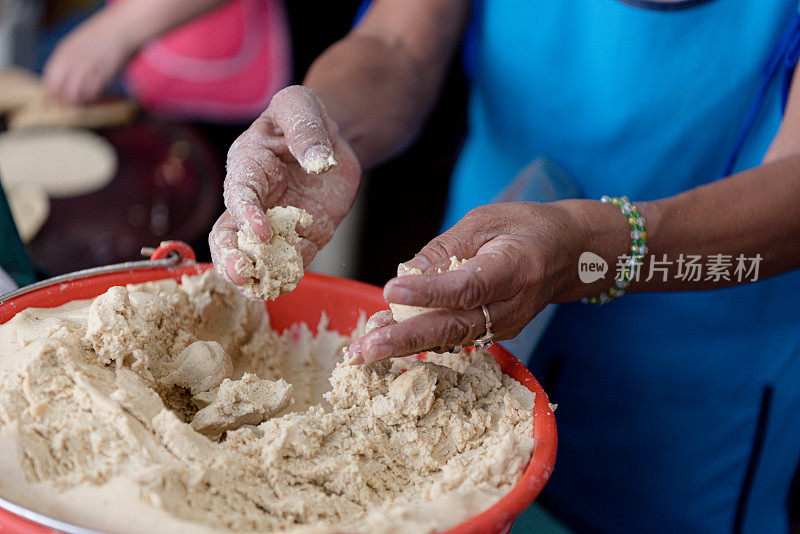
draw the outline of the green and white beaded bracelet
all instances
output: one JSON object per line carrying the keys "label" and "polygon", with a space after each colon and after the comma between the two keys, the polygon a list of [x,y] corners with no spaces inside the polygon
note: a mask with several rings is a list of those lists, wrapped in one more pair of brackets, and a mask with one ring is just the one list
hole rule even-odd
{"label": "green and white beaded bracelet", "polygon": [[637,270],[642,263],[643,258],[648,251],[647,242],[647,236],[644,218],[634,204],[632,204],[626,196],[618,197],[610,197],[605,195],[599,200],[603,203],[610,203],[618,206],[623,214],[628,218],[631,240],[630,254],[621,271],[619,277],[615,278],[613,286],[608,290],[594,296],[581,298],[581,302],[587,304],[602,305],[624,295],[631,282],[635,277]]}

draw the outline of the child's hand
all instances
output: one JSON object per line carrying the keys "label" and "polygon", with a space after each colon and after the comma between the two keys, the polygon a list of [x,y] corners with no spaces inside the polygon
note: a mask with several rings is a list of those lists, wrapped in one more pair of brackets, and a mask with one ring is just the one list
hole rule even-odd
{"label": "child's hand", "polygon": [[51,95],[61,101],[73,104],[80,104],[97,100],[117,73],[122,69],[128,60],[136,51],[136,46],[129,42],[124,31],[119,31],[105,18],[102,12],[74,30],[61,41],[46,63],[43,75],[45,85]]}

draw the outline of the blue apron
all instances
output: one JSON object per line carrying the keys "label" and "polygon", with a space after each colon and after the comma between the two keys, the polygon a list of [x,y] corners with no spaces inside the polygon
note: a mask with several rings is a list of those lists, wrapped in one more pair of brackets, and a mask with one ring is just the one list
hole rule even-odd
{"label": "blue apron", "polygon": [[[555,471],[541,499],[567,524],[586,532],[788,532],[787,497],[800,455],[800,272],[792,272],[753,284],[712,291],[629,295],[607,306],[562,305],[529,364],[558,404],[559,454]],[[778,80],[794,63],[776,64],[773,83],[764,84],[764,72],[776,44],[796,10],[797,0],[711,0],[682,10],[658,11],[613,0],[486,0],[474,12],[475,37],[468,47],[475,59],[469,111],[470,132],[453,177],[445,226],[451,226],[470,209],[491,199],[538,154],[549,154],[574,177],[588,198],[625,194],[636,201],[670,196],[734,172],[758,165],[777,131],[782,116],[784,84]],[[758,111],[750,111],[763,85]]]}

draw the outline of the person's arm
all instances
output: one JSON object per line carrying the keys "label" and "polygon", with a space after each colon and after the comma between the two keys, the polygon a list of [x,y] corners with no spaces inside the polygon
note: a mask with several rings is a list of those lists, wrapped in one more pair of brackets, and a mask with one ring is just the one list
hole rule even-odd
{"label": "person's arm", "polygon": [[[389,281],[383,290],[387,302],[444,309],[430,312],[396,324],[388,312],[378,312],[370,324],[380,327],[355,341],[349,351],[356,362],[366,362],[438,348],[466,345],[485,333],[482,305],[486,305],[494,324],[497,340],[513,338],[547,303],[574,301],[609,289],[620,256],[630,254],[631,230],[618,207],[593,200],[570,200],[546,204],[527,202],[488,205],[474,210],[449,230],[424,247],[406,266],[420,268],[426,275],[399,276]],[[627,291],[676,291],[720,288],[741,283],[748,283],[800,268],[800,73],[796,75],[785,117],[762,165],[661,200],[632,199],[645,217],[649,250],[639,276]],[[610,274],[593,283],[582,283],[577,271],[580,254],[586,251],[597,253],[607,261]],[[721,277],[701,269],[700,276],[677,277],[681,255],[685,260],[691,255],[700,256],[704,269],[720,254],[729,264]],[[472,258],[457,270],[436,274],[436,269],[448,266],[450,257]],[[736,274],[737,260],[741,256],[746,260],[744,277]],[[650,275],[651,262],[666,260],[657,267],[667,269]]]}
{"label": "person's arm", "polygon": [[463,0],[376,0],[356,27],[344,38],[325,51],[313,64],[304,81],[304,85],[315,91],[325,105],[328,113],[338,124],[342,134],[354,149],[363,167],[367,168],[396,154],[411,142],[434,104],[448,65],[468,19],[470,2]]}
{"label": "person's arm", "polygon": [[74,103],[83,103],[97,99],[111,80],[134,54],[149,41],[223,3],[226,0],[123,0],[109,5],[92,16],[63,39],[48,60],[44,70],[44,82],[51,94],[63,101]]}
{"label": "person's arm", "polygon": [[682,255],[699,255],[705,258],[716,255],[750,258],[760,257],[757,277],[761,278],[800,268],[800,69],[794,75],[787,105],[781,125],[760,166],[661,200],[644,202],[639,205],[647,222],[650,250],[639,281],[631,287],[631,291],[664,291],[718,288],[743,282],[733,277],[729,280],[702,277],[700,281],[682,280],[676,276],[678,266],[672,263],[665,283],[661,275],[648,279],[650,262],[664,258],[674,261]]}
{"label": "person's arm", "polygon": [[361,168],[370,166],[395,154],[410,142],[424,120],[437,94],[446,68],[468,16],[468,0],[376,0],[358,26],[321,56],[312,67],[303,86],[287,87],[274,96],[268,108],[235,142],[228,154],[224,194],[226,209],[209,236],[212,258],[217,270],[235,284],[245,283],[241,267],[250,261],[237,247],[237,231],[246,231],[267,242],[272,235],[265,211],[276,205],[301,206],[312,214],[313,223],[303,231],[303,257],[306,267],[319,249],[329,241],[334,231],[350,208],[361,178]]}
{"label": "person's arm", "polygon": [[[800,268],[800,155],[793,155],[665,199],[636,203],[646,221],[649,251],[640,269],[639,280],[632,284],[629,291],[674,291],[712,289],[752,281],[752,275],[741,279],[733,275],[739,256],[743,257],[747,268],[751,268],[753,258],[757,258],[759,279]],[[587,233],[582,242],[583,249],[599,253],[608,261],[613,273],[618,258],[627,251],[630,241],[628,226],[617,207],[592,201],[571,200],[560,203],[582,222]],[[699,281],[691,277],[679,277],[679,257],[701,256],[703,267],[720,254],[725,263],[730,262],[727,279],[702,272]],[[603,286],[592,285],[588,288],[575,277],[570,288],[558,297],[559,301],[571,300],[588,295]]]}
{"label": "person's arm", "polygon": [[127,39],[135,45],[141,46],[156,37],[205,13],[210,10],[223,4],[229,0],[125,0],[111,4],[97,15],[111,27],[126,35]]}
{"label": "person's arm", "polygon": [[[488,306],[497,340],[511,339],[549,303],[572,301],[608,290],[615,275],[618,257],[629,252],[631,238],[628,223],[618,207],[593,200],[568,200],[545,204],[529,202],[493,204],[474,209],[451,229],[433,240],[404,266],[422,269],[423,275],[398,276],[387,283],[383,291],[387,302],[440,309],[395,324],[389,312],[380,312],[370,322],[378,328],[352,343],[348,353],[358,363],[469,344],[485,333],[482,305]],[[748,283],[800,267],[800,155],[795,155],[659,201],[636,202],[646,221],[649,251],[640,270],[639,281],[633,282],[627,291],[674,291],[720,288],[739,283]],[[720,254],[728,259],[727,280],[701,269],[699,281],[677,277],[680,256],[701,255],[701,267]],[[582,283],[579,276],[579,255],[587,250],[603,257],[609,265],[609,274],[594,283]],[[451,256],[469,259],[457,270],[437,274],[437,268],[447,268]],[[666,274],[656,270],[650,278],[650,262],[665,259]],[[744,277],[736,274],[737,257],[746,257]],[[759,257],[758,271],[750,271],[755,257]]]}

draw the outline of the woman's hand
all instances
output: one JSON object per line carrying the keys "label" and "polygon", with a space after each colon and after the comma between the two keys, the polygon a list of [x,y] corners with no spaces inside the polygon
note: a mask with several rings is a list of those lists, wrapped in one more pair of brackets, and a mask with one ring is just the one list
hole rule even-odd
{"label": "woman's hand", "polygon": [[249,260],[237,247],[237,229],[246,230],[267,242],[273,233],[264,211],[275,206],[297,206],[312,214],[313,222],[308,228],[298,230],[302,238],[301,249],[305,267],[309,265],[318,250],[328,242],[351,206],[359,185],[361,172],[359,163],[347,142],[340,136],[338,127],[328,116],[322,103],[312,90],[302,86],[290,86],[275,95],[266,111],[234,142],[228,154],[224,198],[227,209],[215,224],[209,238],[210,247],[214,264],[233,284],[242,284],[247,281],[237,270],[236,265],[248,264]]}
{"label": "woman's hand", "polygon": [[[370,319],[368,333],[352,343],[348,352],[354,363],[363,363],[430,350],[441,351],[460,345],[469,345],[485,333],[485,322],[481,306],[486,306],[491,318],[496,340],[511,339],[550,302],[574,299],[597,290],[592,284],[581,284],[578,279],[578,257],[583,250],[589,219],[571,210],[568,203],[541,204],[530,202],[514,202],[483,206],[471,211],[451,229],[433,240],[413,259],[400,267],[415,267],[427,274],[398,276],[387,283],[383,295],[388,302],[441,309],[425,313],[397,323],[392,320],[390,312],[379,312]],[[452,256],[468,260],[459,269],[437,273],[438,268],[447,269]],[[623,234],[619,242],[624,246],[624,222],[616,229]],[[598,285],[611,284],[608,276]]]}
{"label": "woman's hand", "polygon": [[47,90],[58,100],[72,104],[82,104],[97,100],[103,93],[116,74],[120,72],[132,55],[137,51],[138,47],[128,39],[124,28],[119,29],[101,12],[74,30],[61,41],[49,58],[44,68],[43,79]]}

